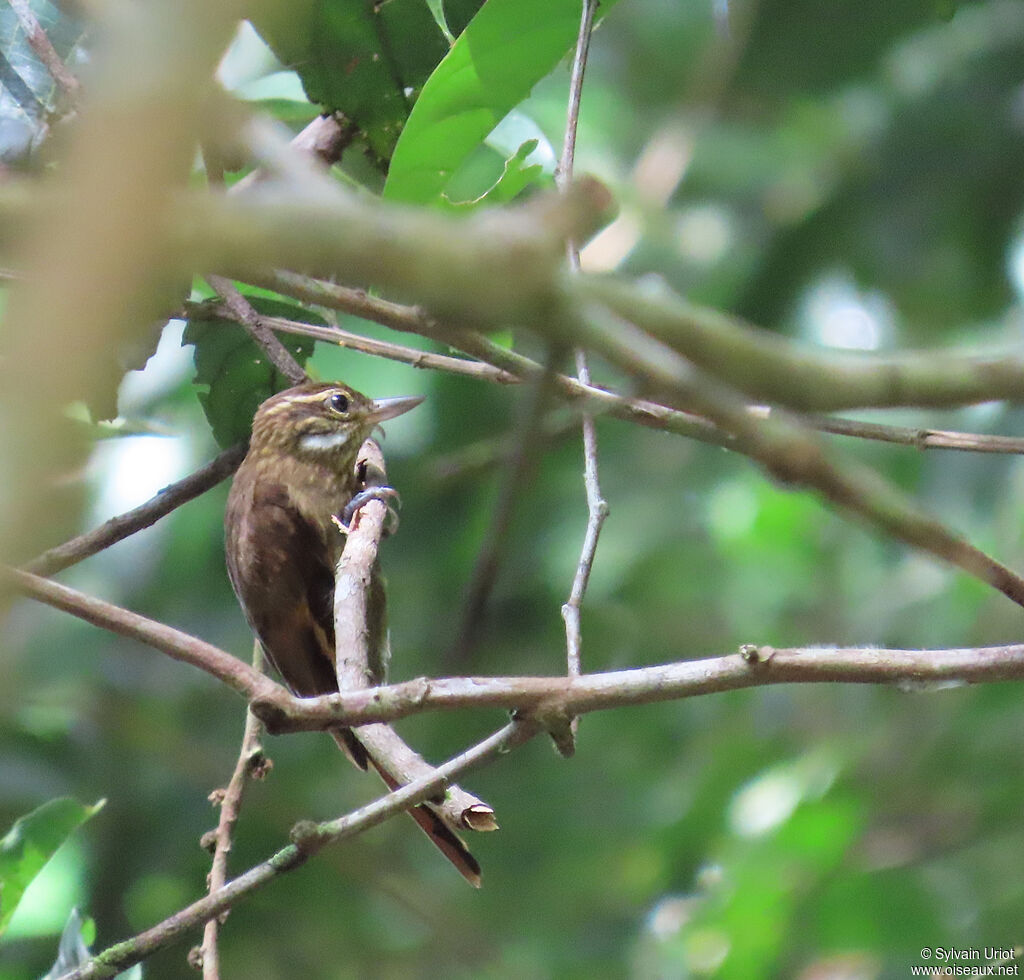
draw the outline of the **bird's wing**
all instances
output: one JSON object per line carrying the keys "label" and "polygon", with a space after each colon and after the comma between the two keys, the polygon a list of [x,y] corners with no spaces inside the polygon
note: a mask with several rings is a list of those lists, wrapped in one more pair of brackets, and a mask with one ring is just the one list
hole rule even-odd
{"label": "bird's wing", "polygon": [[285,486],[262,480],[229,499],[227,558],[229,576],[249,621],[270,660],[292,690],[299,696],[314,696],[337,691],[334,660],[333,593],[334,573],[329,563],[325,544],[316,527],[306,520],[292,502]]}

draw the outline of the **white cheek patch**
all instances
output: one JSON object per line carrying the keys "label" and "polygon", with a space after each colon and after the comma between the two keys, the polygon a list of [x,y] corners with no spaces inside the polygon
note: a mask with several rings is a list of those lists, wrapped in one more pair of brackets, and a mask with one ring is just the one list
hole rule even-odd
{"label": "white cheek patch", "polygon": [[350,437],[350,433],[340,430],[335,432],[311,434],[301,437],[300,444],[303,449],[314,451],[330,451],[343,446]]}

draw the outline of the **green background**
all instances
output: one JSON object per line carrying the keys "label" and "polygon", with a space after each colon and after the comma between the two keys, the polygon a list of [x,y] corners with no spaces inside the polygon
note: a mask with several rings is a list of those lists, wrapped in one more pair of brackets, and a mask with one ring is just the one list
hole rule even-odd
{"label": "green background", "polygon": [[[225,977],[906,977],[923,947],[983,948],[1021,943],[1024,906],[1024,721],[1017,684],[934,690],[829,685],[776,687],[594,714],[581,720],[577,756],[565,761],[540,738],[464,781],[496,808],[502,831],[470,841],[485,870],[483,891],[469,889],[402,818],[335,848],[235,908],[222,934]],[[824,326],[873,324],[879,349],[1019,340],[1024,132],[1024,4],[776,0],[732,7],[727,31],[710,3],[622,0],[595,34],[583,106],[576,168],[600,175],[645,229],[622,269],[663,275],[681,293],[796,338],[822,340]],[[1021,611],[974,581],[841,519],[810,497],[773,486],[743,457],[605,419],[599,423],[602,487],[611,507],[583,614],[585,668],[597,671],[730,653],[742,643],[959,647],[1020,641]],[[209,677],[54,611],[19,603],[7,615],[0,666],[0,827],[54,796],[108,801],[59,856],[48,885],[0,948],[0,979],[40,976],[53,960],[57,931],[74,903],[97,920],[97,949],[152,924],[201,894],[209,861],[197,841],[216,821],[206,795],[229,777],[245,705]],[[518,501],[511,538],[481,638],[467,657],[452,656],[466,586],[503,477],[492,443],[516,427],[527,392],[414,369],[319,346],[309,365],[322,378],[338,377],[374,396],[426,394],[425,405],[388,427],[389,476],[404,498],[400,533],[385,545],[396,680],[427,674],[554,674],[564,668],[561,616],[586,523],[578,439],[560,436],[538,447],[536,474]],[[224,573],[220,526],[225,485],[132,539],[66,573],[62,580],[248,656],[249,637]],[[1024,567],[1020,498],[1024,471],[1015,459],[844,443],[980,546],[1015,568]],[[328,738],[311,734],[267,740],[273,774],[249,790],[231,862],[239,871],[275,851],[296,819],[332,817],[374,797],[374,780],[349,768]],[[181,473],[216,453],[188,368],[173,364],[122,390],[121,414],[159,430]],[[440,761],[503,723],[500,712],[466,712],[411,718],[399,730],[431,759]],[[1021,410],[992,404],[958,412],[874,414],[872,419],[1024,435]],[[569,67],[564,59],[519,108],[559,147]],[[115,452],[138,449],[128,438],[100,443],[87,479],[97,502],[82,526],[101,520]],[[502,156],[481,147],[455,176],[458,201],[479,194],[501,173]],[[659,146],[668,148],[654,172],[683,175],[662,204],[633,168]],[[186,976],[182,945],[146,963],[152,978]],[[342,317],[341,326],[394,340],[384,329]],[[598,381],[618,381],[596,364]]]}

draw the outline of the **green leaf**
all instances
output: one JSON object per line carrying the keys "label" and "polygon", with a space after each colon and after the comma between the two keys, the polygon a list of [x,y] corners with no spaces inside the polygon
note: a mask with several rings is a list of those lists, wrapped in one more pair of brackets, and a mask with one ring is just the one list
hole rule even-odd
{"label": "green leaf", "polygon": [[47,802],[30,813],[18,819],[0,842],[0,935],[4,932],[27,887],[73,831],[100,810],[106,804],[104,799],[91,806],[85,806],[70,798],[61,798]]}
{"label": "green leaf", "polygon": [[[195,382],[201,389],[198,396],[218,444],[225,448],[248,439],[253,416],[260,403],[278,391],[288,387],[289,381],[276,370],[265,354],[238,323],[212,315],[207,319],[199,313],[189,317],[181,344],[194,344]],[[326,327],[326,321],[301,306],[259,296],[247,295],[247,300],[261,315],[280,317]],[[278,338],[303,367],[314,349],[313,339],[283,334]]]}
{"label": "green leaf", "polygon": [[[393,153],[384,195],[393,200],[421,203],[437,200],[454,171],[509,111],[529,95],[533,85],[550,73],[573,45],[579,29],[580,7],[578,0],[489,0],[478,12],[424,86]],[[602,16],[616,0],[606,0],[599,8]]]}
{"label": "green leaf", "polygon": [[[253,24],[283,62],[298,72],[309,100],[331,110],[340,110],[360,127],[373,151],[383,160],[389,159],[418,89],[449,50],[449,42],[425,0],[389,0],[385,3],[371,3],[366,0],[305,0],[295,4],[269,5],[253,18]],[[452,31],[459,32],[483,0],[461,0],[447,5],[441,15]]]}
{"label": "green leaf", "polygon": [[528,186],[541,180],[544,174],[544,167],[538,163],[527,165],[525,161],[533,154],[537,147],[537,140],[529,140],[521,145],[512,157],[506,160],[503,172],[496,182],[480,196],[470,201],[449,202],[446,197],[442,199],[456,211],[465,211],[486,203],[501,204],[511,201]]}

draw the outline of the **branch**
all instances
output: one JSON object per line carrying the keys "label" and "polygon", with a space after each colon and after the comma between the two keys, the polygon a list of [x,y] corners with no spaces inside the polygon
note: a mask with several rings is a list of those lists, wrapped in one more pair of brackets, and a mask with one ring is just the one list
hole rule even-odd
{"label": "branch", "polygon": [[[608,506],[601,492],[598,469],[598,448],[595,422],[592,414],[584,410],[581,421],[584,456],[584,482],[588,513],[588,520],[581,552],[568,599],[561,610],[566,632],[568,676],[579,676],[582,670],[581,607],[588,584],[602,527],[608,514]],[[581,20],[571,78],[565,138],[558,173],[560,185],[564,191],[572,182],[579,111],[584,77],[597,0],[583,0]],[[578,347],[574,353],[577,377],[581,384],[590,386],[591,379],[585,351]],[[573,752],[577,723],[575,717],[556,742],[564,755]],[[570,240],[567,247],[570,268],[575,274],[580,272],[580,256],[578,242]]]}
{"label": "branch", "polygon": [[377,825],[392,816],[443,791],[446,782],[471,768],[491,761],[533,737],[540,728],[531,720],[518,720],[507,725],[473,747],[433,770],[429,775],[392,792],[347,816],[324,823],[303,823],[294,827],[291,835],[293,842],[262,863],[250,869],[216,892],[201,899],[148,930],[101,952],[88,963],[64,975],[60,980],[98,980],[112,976],[182,938],[185,934],[225,911],[270,881],[301,866],[323,847],[343,841]]}
{"label": "branch", "polygon": [[587,277],[568,286],[576,298],[601,303],[617,315],[633,323],[702,368],[757,400],[764,400],[800,411],[827,412],[863,407],[950,407],[996,400],[1020,402],[1024,388],[1024,359],[1009,349],[987,353],[958,350],[887,355],[830,351],[794,342],[721,312],[692,305],[667,289],[607,278]]}
{"label": "branch", "polygon": [[296,699],[268,678],[215,647],[168,627],[36,576],[8,568],[1,574],[20,592],[100,626],[138,640],[205,671],[251,699],[253,712],[275,733],[390,722],[419,712],[482,707],[543,713],[547,709],[573,714],[634,704],[658,702],[768,684],[840,682],[919,685],[1024,680],[1024,645],[941,650],[905,650],[821,647],[782,649],[745,645],[742,654],[645,668],[568,677],[473,677],[453,679],[420,679],[386,686],[307,699]]}
{"label": "branch", "polygon": [[263,318],[240,292],[231,280],[215,275],[207,275],[206,277],[211,286],[223,300],[234,320],[242,325],[256,343],[267,355],[276,370],[294,386],[308,380],[306,372],[278,339]]}
{"label": "branch", "polygon": [[597,350],[642,380],[668,402],[694,409],[734,436],[737,449],[761,464],[767,472],[780,481],[816,491],[837,508],[862,519],[885,534],[949,562],[1002,592],[1018,605],[1024,605],[1024,578],[956,535],[871,468],[857,463],[830,459],[812,433],[795,418],[780,412],[758,419],[736,392],[713,381],[673,350],[636,328],[595,307],[588,310],[588,319],[564,323],[570,336]]}
{"label": "branch", "polygon": [[1005,436],[889,425],[834,417],[811,417],[805,420],[814,428],[827,433],[910,446],[920,450],[941,449],[1003,454],[1024,454],[1024,438]]}
{"label": "branch", "polygon": [[[490,379],[500,383],[525,382],[540,378],[544,372],[544,365],[523,355],[499,346],[475,331],[450,327],[424,313],[420,308],[396,303],[368,295],[365,291],[277,270],[272,274],[249,276],[247,281],[309,303],[341,311],[382,324],[398,331],[414,333],[455,348],[490,365],[501,373]],[[671,432],[717,446],[733,446],[733,440],[707,420],[648,400],[621,396],[605,389],[582,384],[579,380],[562,374],[554,374],[555,393],[568,402],[595,414],[605,414],[656,429]]]}
{"label": "branch", "polygon": [[373,203],[346,193],[325,178],[299,193],[276,187],[252,196],[180,194],[171,235],[181,262],[198,263],[241,279],[266,278],[269,267],[305,268],[328,277],[339,275],[426,303],[436,315],[489,328],[513,322],[551,333],[564,318],[595,302],[630,320],[749,395],[806,411],[829,411],[856,406],[923,405],[950,406],[998,399],[1019,402],[1024,390],[1024,358],[1005,353],[951,352],[889,356],[821,352],[748,327],[719,312],[694,309],[672,295],[655,296],[648,286],[585,276],[567,278],[559,274],[559,259],[569,239],[583,240],[602,220],[608,204],[607,190],[592,180],[574,182],[570,195],[538,198],[523,206],[454,218],[392,204]]}
{"label": "branch", "polygon": [[17,592],[75,616],[97,626],[148,645],[179,661],[189,664],[213,676],[250,701],[268,699],[271,704],[277,703],[286,706],[295,699],[266,676],[231,655],[204,641],[174,628],[42,577],[10,567],[0,566],[0,582]]}
{"label": "branch", "polygon": [[[369,295],[364,291],[281,271],[250,281],[309,303],[338,310],[404,332],[411,332],[461,350],[489,366],[494,373],[463,359],[446,358],[367,339],[338,330],[338,338],[327,332],[336,330],[272,318],[264,318],[277,328],[409,363],[415,367],[428,366],[459,374],[468,374],[501,384],[520,383],[540,374],[544,366],[528,357],[495,345],[474,331],[446,328],[417,307],[407,306]],[[735,450],[735,441],[707,419],[651,401],[623,396],[560,374],[555,376],[557,394],[589,414],[607,414],[619,419]],[[913,446],[919,449],[942,449],[1024,455],[1024,438],[878,424],[824,416],[806,416],[801,421],[818,431]],[[757,417],[764,417],[772,410],[752,405],[749,410]]]}
{"label": "branch", "polygon": [[[263,323],[274,330],[304,337],[407,364],[415,368],[440,370],[449,373],[506,384],[517,383],[519,379],[491,365],[478,361],[442,355],[362,336],[335,326],[322,326],[275,316],[261,316]],[[225,304],[188,303],[182,314],[190,320],[217,317],[236,320],[236,314]]]}
{"label": "branch", "polygon": [[767,646],[745,645],[739,654],[574,677],[475,677],[420,679],[373,689],[300,701],[287,719],[272,706],[254,702],[253,709],[274,731],[319,730],[332,724],[355,725],[371,721],[390,722],[426,711],[453,711],[477,708],[512,710],[546,721],[549,714],[561,717],[628,706],[676,700],[738,689],[788,683],[851,683],[897,685],[909,690],[933,690],[960,684],[1024,680],[1024,649],[1024,645],[938,650],[819,647],[776,649]]}
{"label": "branch", "polygon": [[97,553],[141,530],[148,527],[177,508],[212,488],[235,471],[245,454],[245,447],[240,445],[226,449],[210,462],[183,479],[162,489],[150,500],[135,508],[111,519],[88,533],[83,534],[47,551],[25,565],[25,570],[44,576],[52,575]]}
{"label": "branch", "polygon": [[[345,692],[364,689],[383,680],[389,655],[386,621],[386,597],[377,562],[378,549],[385,530],[389,508],[383,500],[370,500],[354,514],[336,573],[334,603],[336,646],[336,670],[339,690]],[[426,776],[433,768],[385,724],[369,724],[352,733],[366,750],[376,769],[392,788]],[[452,830],[463,828],[487,831],[497,829],[493,808],[477,797],[453,784],[438,802],[431,801],[431,807]],[[357,465],[363,473],[363,488],[385,487],[387,483],[385,464],[379,445],[369,438],[361,448]],[[431,830],[424,828],[433,841]],[[458,860],[455,865],[464,873]]]}
{"label": "branch", "polygon": [[298,700],[246,664],[203,641],[58,584],[18,570],[6,569],[1,574],[20,592],[100,626],[138,640],[209,673],[251,700],[253,710],[273,733],[389,722],[424,711],[485,707],[534,712],[553,704],[555,710],[574,714],[620,706],[670,700],[766,684],[839,682],[854,683],[973,683],[1024,680],[1024,645],[924,651],[822,647],[781,649],[753,646],[744,647],[742,655],[571,677],[420,679],[387,686]]}
{"label": "branch", "polygon": [[9,4],[26,34],[26,40],[67,100],[72,103],[77,96],[80,88],[80,83],[54,48],[48,36],[30,6],[27,0],[8,0]]}
{"label": "branch", "polygon": [[301,268],[330,277],[342,270],[347,280],[415,296],[441,313],[452,312],[493,323],[546,315],[558,293],[558,262],[568,237],[584,238],[602,220],[611,198],[605,188],[595,180],[577,181],[569,195],[539,197],[526,205],[454,219],[415,207],[368,201],[308,168],[320,180],[306,179],[300,191],[269,184],[257,195],[181,192],[177,197],[168,235],[174,260],[183,268],[202,267],[243,281],[272,268]]}
{"label": "branch", "polygon": [[[239,817],[244,791],[249,779],[264,779],[273,764],[265,757],[261,741],[262,725],[251,710],[247,709],[244,731],[236,765],[226,788],[213,791],[210,798],[220,811],[218,826],[212,835],[213,855],[208,882],[208,893],[212,895],[227,884],[228,859],[232,848],[233,831]],[[226,912],[207,920],[201,945],[189,961],[201,963],[203,980],[220,980],[218,937],[220,925],[224,922]],[[254,670],[262,672],[263,651],[257,640],[254,644],[252,665]]]}

